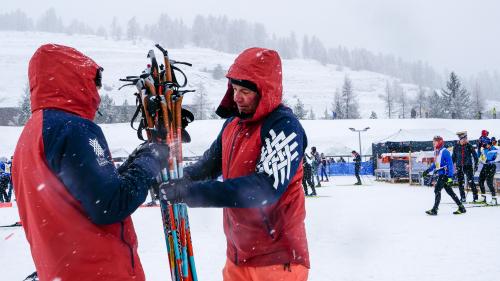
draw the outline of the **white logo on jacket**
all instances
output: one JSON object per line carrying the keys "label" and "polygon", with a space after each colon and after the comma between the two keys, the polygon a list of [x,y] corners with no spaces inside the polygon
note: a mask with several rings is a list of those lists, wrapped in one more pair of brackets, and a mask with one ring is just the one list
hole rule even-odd
{"label": "white logo on jacket", "polygon": [[100,166],[104,166],[110,163],[110,161],[106,158],[104,150],[100,145],[96,138],[94,139],[89,139],[89,144],[93,149],[97,157],[96,159],[99,165]]}
{"label": "white logo on jacket", "polygon": [[260,172],[264,172],[270,176],[274,177],[273,187],[277,189],[279,184],[284,184],[284,181],[290,178],[291,161],[297,158],[299,154],[296,150],[298,143],[294,139],[298,136],[294,132],[287,136],[286,136],[282,130],[278,135],[272,128],[269,132],[272,138],[266,138],[261,153],[261,158],[256,170]]}

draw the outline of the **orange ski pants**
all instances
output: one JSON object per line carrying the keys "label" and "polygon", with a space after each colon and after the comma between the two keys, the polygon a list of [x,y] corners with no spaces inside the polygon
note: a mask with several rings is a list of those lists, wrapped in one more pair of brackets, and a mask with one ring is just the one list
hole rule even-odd
{"label": "orange ski pants", "polygon": [[227,260],[223,272],[223,281],[307,281],[309,269],[302,265],[292,264],[288,267],[284,265],[275,265],[258,267],[240,266],[236,266],[231,260]]}

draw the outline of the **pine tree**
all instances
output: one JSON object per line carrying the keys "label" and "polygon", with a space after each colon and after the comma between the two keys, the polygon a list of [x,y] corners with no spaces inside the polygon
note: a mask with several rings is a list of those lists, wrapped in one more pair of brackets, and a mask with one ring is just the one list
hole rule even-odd
{"label": "pine tree", "polygon": [[118,113],[118,117],[119,115],[117,122],[123,123],[126,122],[130,122],[131,118],[132,118],[131,113],[129,110],[129,105],[127,100],[125,99],[121,106],[120,107]]}
{"label": "pine tree", "polygon": [[298,119],[305,119],[307,114],[307,112],[305,109],[305,107],[301,100],[298,97],[297,100],[296,104],[293,108],[293,112]]}
{"label": "pine tree", "polygon": [[57,16],[54,7],[53,9],[52,7],[47,10],[37,22],[37,30],[47,32],[63,32],[64,30],[64,26],[60,17]]}
{"label": "pine tree", "polygon": [[428,115],[429,118],[444,118],[446,114],[445,109],[443,103],[443,99],[441,95],[438,91],[439,90],[434,90],[432,94],[427,98],[427,106],[429,110]]}
{"label": "pine tree", "polygon": [[212,73],[212,77],[217,80],[219,80],[225,77],[225,72],[220,64],[216,64],[218,65],[213,69]]}
{"label": "pine tree", "polygon": [[473,102],[472,109],[474,118],[479,119],[483,118],[482,117],[482,113],[484,110],[484,102],[481,95],[481,89],[479,83],[476,81],[473,93]]}
{"label": "pine tree", "polygon": [[370,117],[370,119],[377,119],[377,116],[376,112],[372,111]]}
{"label": "pine tree", "polygon": [[358,110],[359,106],[357,100],[355,92],[354,93],[352,82],[347,75],[346,75],[344,79],[344,83],[342,89],[342,101],[344,105],[345,115],[345,119],[354,119],[359,118],[359,114]]}
{"label": "pine tree", "polygon": [[315,120],[316,118],[316,116],[312,107],[311,107],[309,111],[309,120]]}
{"label": "pine tree", "polygon": [[111,37],[115,40],[120,40],[122,37],[122,30],[120,26],[116,17],[114,17],[112,21],[110,29]]}
{"label": "pine tree", "polygon": [[332,119],[331,116],[331,115],[328,110],[328,107],[325,107],[324,116],[323,114],[323,119],[326,120]]}
{"label": "pine tree", "polygon": [[111,123],[115,122],[114,102],[112,98],[107,94],[103,94],[105,95],[100,95],[101,97],[101,102],[99,108],[99,112],[101,112],[102,116],[99,114],[96,115],[95,120],[96,123]]}
{"label": "pine tree", "polygon": [[446,84],[447,89],[442,89],[442,94],[445,107],[448,117],[451,117],[453,119],[461,119],[465,118],[469,116],[469,111],[471,104],[470,100],[470,96],[467,90],[463,87],[459,78],[454,72],[451,72],[449,80]]}
{"label": "pine tree", "polygon": [[140,31],[140,27],[135,17],[133,17],[128,21],[127,26],[127,39],[132,41],[135,43],[136,40],[138,39]]}
{"label": "pine tree", "polygon": [[339,89],[336,89],[334,96],[334,100],[332,106],[334,110],[333,117],[335,119],[344,119],[345,117],[345,109],[344,104],[342,100],[342,96]]}
{"label": "pine tree", "polygon": [[30,92],[30,90],[29,83],[26,83],[24,88],[22,97],[19,104],[20,109],[20,113],[19,117],[17,121],[18,125],[24,125],[31,116]]}
{"label": "pine tree", "polygon": [[303,38],[302,47],[302,56],[304,59],[308,59],[311,58],[311,54],[309,40],[307,35],[306,34]]}

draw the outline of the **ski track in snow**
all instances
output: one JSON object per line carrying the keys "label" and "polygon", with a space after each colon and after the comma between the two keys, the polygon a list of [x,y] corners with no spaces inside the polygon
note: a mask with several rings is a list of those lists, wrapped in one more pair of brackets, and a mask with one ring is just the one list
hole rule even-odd
{"label": "ski track in snow", "polygon": [[[341,281],[366,280],[381,281],[395,280],[416,281],[469,280],[480,281],[495,280],[500,277],[500,269],[496,261],[498,257],[500,227],[496,222],[500,213],[500,208],[479,208],[467,209],[467,214],[456,216],[451,213],[457,208],[451,204],[441,204],[439,216],[429,217],[423,212],[431,207],[434,199],[433,188],[375,182],[370,186],[335,186],[342,184],[354,183],[354,177],[331,177],[332,181],[317,189],[319,195],[329,196],[306,199],[307,218],[306,225],[312,267],[309,280],[314,281],[336,280]],[[221,280],[221,270],[225,262],[225,239],[222,227],[222,209],[190,209],[189,213],[199,280],[210,281]],[[139,253],[148,280],[167,280],[168,268],[159,208],[141,208],[132,216],[139,239]],[[2,266],[2,280],[21,280],[34,270],[27,243],[22,228],[0,229],[0,262]],[[18,219],[17,208],[2,208],[0,212],[0,224],[10,224]],[[449,196],[443,191],[443,202],[451,202]],[[14,232],[8,240],[3,239]]]}

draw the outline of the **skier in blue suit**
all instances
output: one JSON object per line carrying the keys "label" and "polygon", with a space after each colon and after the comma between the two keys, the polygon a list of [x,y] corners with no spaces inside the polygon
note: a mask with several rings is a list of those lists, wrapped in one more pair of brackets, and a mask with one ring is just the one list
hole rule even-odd
{"label": "skier in blue suit", "polygon": [[428,175],[432,170],[438,176],[434,191],[435,195],[435,202],[433,208],[425,212],[429,215],[437,215],[440,202],[441,198],[441,191],[444,187],[445,190],[450,196],[458,206],[458,210],[452,213],[455,214],[461,214],[466,212],[465,208],[453,190],[452,187],[454,173],[454,169],[452,160],[450,152],[444,147],[444,139],[440,136],[436,136],[433,138],[434,154],[434,163],[423,173],[424,177]]}

